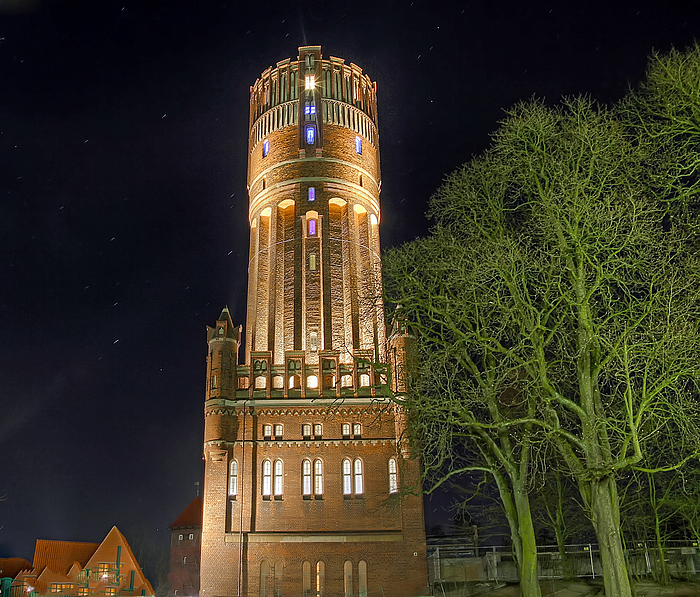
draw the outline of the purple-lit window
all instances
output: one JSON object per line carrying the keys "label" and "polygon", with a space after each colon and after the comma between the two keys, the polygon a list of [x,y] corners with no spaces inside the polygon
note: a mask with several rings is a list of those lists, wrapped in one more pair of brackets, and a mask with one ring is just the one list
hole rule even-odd
{"label": "purple-lit window", "polygon": [[315,236],[316,234],[316,220],[311,218],[308,222],[308,232],[309,236]]}
{"label": "purple-lit window", "polygon": [[264,140],[263,142],[262,151],[263,157],[265,157],[268,155],[269,151],[269,140]]}
{"label": "purple-lit window", "polygon": [[355,150],[357,154],[362,154],[362,141],[360,137],[356,135],[355,140]]}
{"label": "purple-lit window", "polygon": [[308,201],[314,201],[315,199],[315,188],[313,187],[309,187],[308,190]]}
{"label": "purple-lit window", "polygon": [[307,126],[306,129],[306,142],[310,145],[315,143],[315,127],[313,126]]}

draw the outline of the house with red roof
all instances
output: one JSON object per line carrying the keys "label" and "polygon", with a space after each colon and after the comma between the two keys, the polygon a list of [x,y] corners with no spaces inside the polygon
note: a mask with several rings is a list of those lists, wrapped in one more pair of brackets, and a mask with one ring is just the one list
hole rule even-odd
{"label": "house with red roof", "polygon": [[151,585],[144,575],[127,541],[117,528],[113,527],[101,543],[92,543],[46,540],[37,540],[32,567],[19,571],[15,577],[11,587],[11,597],[89,597],[93,596],[106,597],[151,597],[155,594]]}

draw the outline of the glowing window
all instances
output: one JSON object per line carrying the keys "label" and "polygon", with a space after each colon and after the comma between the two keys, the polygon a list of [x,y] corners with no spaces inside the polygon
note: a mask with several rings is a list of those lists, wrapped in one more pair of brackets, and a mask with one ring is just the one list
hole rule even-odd
{"label": "glowing window", "polygon": [[[309,340],[310,340],[310,350],[314,352],[318,350],[318,340],[316,332],[311,332]],[[309,379],[313,377],[315,385],[312,387],[317,388],[318,386],[318,378],[315,376],[310,376]]]}
{"label": "glowing window", "polygon": [[306,75],[305,78],[305,89],[308,90],[313,90],[315,87],[315,75]]}
{"label": "glowing window", "polygon": [[234,498],[237,494],[238,482],[238,465],[236,460],[232,460],[230,463],[229,474],[229,496]]}
{"label": "glowing window", "polygon": [[317,376],[313,375],[309,375],[307,379],[307,387],[313,389],[317,389],[318,387],[318,380]]}
{"label": "glowing window", "polygon": [[398,492],[398,485],[397,468],[396,459],[390,458],[388,463],[389,479],[389,489],[390,493],[394,493]]}
{"label": "glowing window", "polygon": [[342,463],[343,485],[343,495],[352,495],[352,474],[351,461],[348,459],[344,459]]}
{"label": "glowing window", "polygon": [[272,466],[270,460],[264,460],[263,463],[263,486],[262,490],[263,496],[270,496],[272,488]]}
{"label": "glowing window", "polygon": [[342,435],[345,436],[349,436],[351,431],[351,425],[348,423],[343,423],[342,426]]}
{"label": "glowing window", "polygon": [[315,188],[313,187],[309,187],[308,190],[308,201],[314,201],[315,199]]}
{"label": "glowing window", "polygon": [[276,460],[274,466],[274,496],[281,496],[283,492],[283,464],[281,460]]}
{"label": "glowing window", "polygon": [[262,147],[262,151],[263,157],[266,157],[268,155],[269,151],[269,140],[264,140],[263,143]]}
{"label": "glowing window", "polygon": [[311,496],[312,480],[312,468],[310,460],[304,460],[302,464],[303,488],[303,496]]}
{"label": "glowing window", "polygon": [[312,428],[311,424],[303,424],[302,427],[302,433],[303,437],[310,437],[312,432]]}
{"label": "glowing window", "polygon": [[280,424],[278,424],[274,426],[275,437],[282,437],[283,433],[283,426]]}
{"label": "glowing window", "polygon": [[310,125],[306,127],[306,140],[307,144],[311,145],[315,143],[315,127],[311,125]]}
{"label": "glowing window", "polygon": [[309,116],[317,114],[316,113],[316,106],[312,104],[306,104],[305,109],[305,115]]}
{"label": "glowing window", "polygon": [[362,141],[360,137],[356,136],[354,141],[355,145],[355,150],[357,154],[362,154]]}
{"label": "glowing window", "polygon": [[263,425],[263,435],[266,439],[272,436],[272,429],[273,431],[272,425]]}
{"label": "glowing window", "polygon": [[323,464],[321,460],[317,459],[314,463],[314,494],[317,496],[321,496],[323,493]]}
{"label": "glowing window", "polygon": [[315,236],[316,234],[316,220],[314,219],[309,219],[308,222],[308,232],[309,236]]}
{"label": "glowing window", "polygon": [[354,466],[354,492],[357,496],[363,494],[363,462],[359,459],[355,459]]}
{"label": "glowing window", "polygon": [[309,270],[314,271],[318,268],[317,267],[316,254],[312,253],[309,256]]}
{"label": "glowing window", "polygon": [[367,374],[361,374],[360,377],[360,386],[363,387],[369,387],[370,385],[370,376]]}
{"label": "glowing window", "polygon": [[356,436],[361,436],[362,432],[362,427],[360,423],[357,423],[353,424],[353,434]]}
{"label": "glowing window", "polygon": [[322,435],[322,424],[314,424],[313,428],[315,437],[321,437]]}
{"label": "glowing window", "polygon": [[316,597],[324,597],[325,591],[325,562],[319,561],[316,566]]}

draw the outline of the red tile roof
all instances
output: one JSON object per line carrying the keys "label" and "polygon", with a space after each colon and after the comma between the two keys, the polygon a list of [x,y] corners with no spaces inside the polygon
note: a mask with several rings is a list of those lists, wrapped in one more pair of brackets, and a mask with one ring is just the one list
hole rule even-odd
{"label": "red tile roof", "polygon": [[202,513],[203,507],[203,503],[201,498],[197,496],[171,525],[169,525],[170,528],[187,527],[201,527],[203,517]]}
{"label": "red tile roof", "polygon": [[78,562],[83,568],[100,545],[96,543],[74,542],[67,541],[37,540],[34,555],[33,568],[39,572],[43,571],[44,568],[48,568],[54,572],[66,575],[74,562]]}
{"label": "red tile roof", "polygon": [[11,557],[9,558],[0,558],[0,578],[8,577],[11,578],[15,578],[20,571],[33,568],[30,562],[24,558],[16,557]]}

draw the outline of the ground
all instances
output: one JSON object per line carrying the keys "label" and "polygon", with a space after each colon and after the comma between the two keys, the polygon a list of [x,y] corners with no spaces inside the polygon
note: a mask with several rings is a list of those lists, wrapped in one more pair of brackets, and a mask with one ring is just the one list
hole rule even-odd
{"label": "ground", "polygon": [[[602,582],[592,581],[587,582],[554,580],[555,581],[541,581],[542,597],[590,597],[603,595]],[[675,582],[665,587],[652,582],[643,581],[635,584],[636,597],[700,597],[700,582]],[[520,597],[520,591],[518,585],[507,585],[497,588],[475,587],[471,595],[482,595],[490,597]],[[434,594],[440,596],[439,588]]]}

